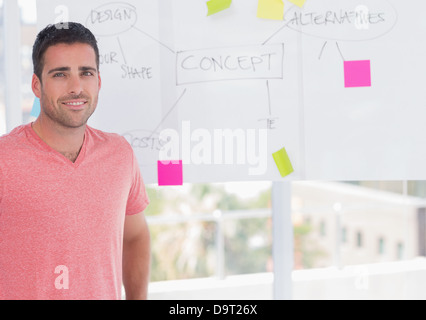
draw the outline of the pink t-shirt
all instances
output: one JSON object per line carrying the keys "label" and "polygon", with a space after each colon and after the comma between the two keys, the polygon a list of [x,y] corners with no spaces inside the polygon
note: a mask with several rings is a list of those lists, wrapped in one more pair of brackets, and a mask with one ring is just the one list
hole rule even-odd
{"label": "pink t-shirt", "polygon": [[29,124],[19,127],[0,139],[0,299],[23,300],[112,300],[121,299],[123,226],[126,215],[134,215],[144,211],[149,202],[137,162],[131,147],[124,138],[114,134],[109,134],[87,127],[84,143],[77,161],[73,163],[42,141]]}

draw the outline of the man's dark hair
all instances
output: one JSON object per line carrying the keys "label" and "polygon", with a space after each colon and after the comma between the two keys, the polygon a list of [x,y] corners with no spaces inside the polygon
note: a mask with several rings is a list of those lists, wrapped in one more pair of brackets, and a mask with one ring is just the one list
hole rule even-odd
{"label": "man's dark hair", "polygon": [[33,47],[33,52],[32,56],[34,68],[34,72],[39,79],[42,80],[42,73],[44,66],[44,57],[45,53],[49,47],[59,44],[69,44],[82,43],[90,45],[95,51],[97,67],[99,71],[99,51],[96,38],[91,31],[79,23],[70,22],[53,25],[49,25],[38,34]]}

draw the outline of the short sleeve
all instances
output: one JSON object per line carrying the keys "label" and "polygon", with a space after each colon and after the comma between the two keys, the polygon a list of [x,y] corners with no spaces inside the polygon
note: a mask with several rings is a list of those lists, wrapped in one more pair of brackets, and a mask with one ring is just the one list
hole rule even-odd
{"label": "short sleeve", "polygon": [[134,153],[132,148],[132,183],[128,198],[126,211],[126,215],[133,215],[141,213],[146,209],[149,204],[149,199],[147,194],[146,189],[137,160]]}

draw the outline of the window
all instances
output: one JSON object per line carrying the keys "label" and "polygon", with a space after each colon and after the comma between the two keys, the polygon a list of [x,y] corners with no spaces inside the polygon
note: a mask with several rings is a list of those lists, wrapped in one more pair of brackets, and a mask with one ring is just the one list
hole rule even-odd
{"label": "window", "polygon": [[3,32],[4,28],[3,21],[3,2],[4,1],[0,0],[0,54],[0,136],[6,133],[6,121],[5,98],[5,76],[4,63],[5,65],[4,56],[4,43]]}
{"label": "window", "polygon": [[33,71],[32,54],[32,49],[37,33],[37,28],[36,24],[37,20],[36,9],[36,1],[32,0],[20,0],[18,1],[21,11],[21,34],[22,32],[21,41],[21,68],[22,76],[21,93],[23,117],[23,122],[26,123],[30,122],[35,119],[31,115],[31,113],[35,98],[31,88],[31,83]]}
{"label": "window", "polygon": [[[209,184],[193,184],[180,188],[161,188],[152,186],[148,186],[148,194],[151,200],[151,204],[145,213],[148,218],[152,240],[152,265],[151,278],[153,282],[214,277],[218,279],[224,279],[229,276],[238,275],[263,273],[272,271],[272,235],[271,212],[268,206],[271,200],[270,183],[247,183]],[[241,189],[247,187],[254,195],[248,198],[240,198],[243,193]]]}
{"label": "window", "polygon": [[[19,39],[21,64],[20,69],[20,103],[22,114],[19,118],[23,123],[27,123],[34,119],[30,115],[34,100],[34,95],[31,89],[32,65],[32,47],[37,33],[36,22],[36,0],[18,0],[18,4],[21,16],[20,27],[21,38]],[[4,34],[4,23],[3,18],[5,7],[4,2],[0,0],[0,26],[1,30],[0,37],[0,136],[14,128],[7,128],[7,124],[5,87],[7,74],[5,67]],[[14,121],[18,120],[17,114],[13,115]],[[14,122],[11,126],[20,125]]]}

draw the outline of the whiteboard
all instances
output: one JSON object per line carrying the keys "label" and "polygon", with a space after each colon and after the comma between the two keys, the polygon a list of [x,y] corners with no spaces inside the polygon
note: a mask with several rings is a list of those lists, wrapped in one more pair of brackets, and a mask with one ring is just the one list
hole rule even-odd
{"label": "whiteboard", "polygon": [[[49,24],[67,20],[81,22],[93,31],[98,40],[101,53],[101,75],[103,83],[98,108],[89,124],[96,128],[124,136],[133,147],[147,183],[158,183],[157,160],[182,160],[184,182],[215,182],[261,180],[279,181],[292,180],[413,180],[426,178],[426,137],[423,128],[426,117],[426,20],[422,17],[426,4],[418,0],[409,3],[393,0],[307,0],[302,9],[285,0],[284,21],[256,18],[258,0],[233,0],[230,8],[209,17],[205,0],[126,0],[120,1],[38,0],[38,23],[40,29]],[[286,149],[294,170],[292,174],[282,177],[272,155],[282,148]]]}

